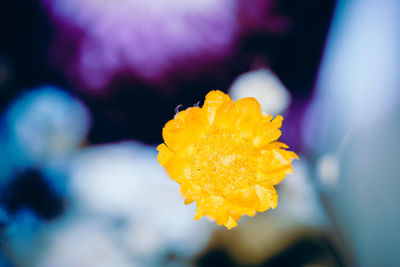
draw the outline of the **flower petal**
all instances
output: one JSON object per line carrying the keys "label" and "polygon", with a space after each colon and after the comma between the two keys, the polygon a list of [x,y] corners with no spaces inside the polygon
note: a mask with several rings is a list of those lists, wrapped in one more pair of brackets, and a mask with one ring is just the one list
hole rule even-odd
{"label": "flower petal", "polygon": [[202,199],[201,199],[199,203],[197,208],[196,217],[201,216],[199,217],[206,215],[211,218],[215,219],[218,225],[225,225],[227,224],[229,219],[228,206],[225,199],[223,197],[214,195],[211,195],[207,197]]}
{"label": "flower petal", "polygon": [[225,226],[229,229],[236,227],[238,224],[232,217],[229,217],[228,221]]}
{"label": "flower petal", "polygon": [[192,151],[193,146],[192,145],[199,137],[205,133],[208,124],[207,119],[203,111],[198,107],[193,107],[178,113],[173,120],[169,120],[163,129],[163,136],[164,140],[167,145],[172,151],[176,151],[183,155],[190,155]]}
{"label": "flower petal", "polygon": [[251,97],[243,98],[235,102],[236,111],[237,115],[236,125],[239,136],[244,137],[248,137],[252,136],[255,128],[259,122],[262,116],[261,107],[257,100]]}
{"label": "flower petal", "polygon": [[188,205],[194,202],[195,200],[194,199],[186,198],[184,202],[185,205]]}
{"label": "flower petal", "polygon": [[286,178],[286,175],[292,173],[293,171],[291,163],[293,159],[298,159],[298,156],[293,152],[282,149],[274,149],[270,150],[263,150],[258,158],[258,164],[256,174],[257,179],[259,183],[274,185],[280,183],[282,179]]}
{"label": "flower petal", "polygon": [[192,202],[196,200],[201,198],[201,190],[200,186],[193,183],[189,180],[186,180],[181,183],[181,187],[180,189],[182,194],[187,200]]}
{"label": "flower petal", "polygon": [[178,113],[175,118],[167,122],[163,129],[162,134],[165,144],[173,151],[179,151],[180,148],[187,146],[190,142],[190,137],[187,130],[185,126],[185,118],[187,115],[187,111],[185,110]]}
{"label": "flower petal", "polygon": [[271,122],[272,116],[265,116],[265,114],[259,122],[255,130],[254,134],[253,145],[256,147],[261,147],[270,143],[276,140],[280,137],[281,133],[282,132],[278,129],[281,127],[283,118],[279,115],[274,119]]}
{"label": "flower petal", "polygon": [[173,157],[174,153],[163,143],[158,146],[157,149],[159,152],[157,156],[157,159],[160,164],[161,165],[163,166]]}
{"label": "flower petal", "polygon": [[253,216],[256,214],[256,210],[255,208],[251,208],[240,205],[237,205],[230,202],[228,202],[229,211],[229,215],[236,220],[240,220],[240,218],[244,215]]}
{"label": "flower petal", "polygon": [[285,144],[280,142],[274,141],[276,142],[272,142],[265,145],[259,148],[262,150],[266,150],[277,149],[283,148],[285,149],[289,148],[288,145]]}
{"label": "flower petal", "polygon": [[231,128],[235,125],[236,119],[236,109],[233,101],[226,101],[226,103],[225,104],[220,106],[217,110],[213,124],[213,128],[212,131],[217,132],[223,132],[230,129]]}
{"label": "flower petal", "polygon": [[204,112],[201,108],[197,107],[193,107],[188,109],[187,108],[187,113],[185,119],[184,117],[184,121],[185,127],[188,132],[191,142],[195,142],[200,136],[204,135],[206,130],[208,126],[208,121],[206,116]]}
{"label": "flower petal", "polygon": [[169,176],[174,180],[179,183],[187,179],[190,179],[191,175],[191,167],[190,162],[189,162],[185,159],[177,155],[174,155],[168,162],[164,164],[164,168],[165,168]]}
{"label": "flower petal", "polygon": [[208,93],[206,96],[204,104],[202,108],[206,113],[206,115],[210,124],[214,122],[216,116],[219,108],[222,106],[228,105],[232,103],[230,96],[220,91],[216,90]]}
{"label": "flower petal", "polygon": [[272,186],[265,187],[260,185],[256,185],[256,191],[258,196],[260,200],[260,205],[257,211],[262,212],[269,209],[272,206],[276,206],[274,198],[274,195],[277,195],[275,188]]}
{"label": "flower petal", "polygon": [[285,167],[285,168],[279,171],[269,172],[263,172],[261,171],[256,174],[258,181],[257,183],[261,185],[275,185],[281,182],[287,175],[291,173],[291,167]]}
{"label": "flower petal", "polygon": [[259,204],[259,199],[254,188],[253,187],[249,187],[247,188],[238,190],[230,193],[231,194],[226,195],[226,199],[230,202],[235,205],[242,206],[242,207],[250,209],[255,210],[258,208]]}

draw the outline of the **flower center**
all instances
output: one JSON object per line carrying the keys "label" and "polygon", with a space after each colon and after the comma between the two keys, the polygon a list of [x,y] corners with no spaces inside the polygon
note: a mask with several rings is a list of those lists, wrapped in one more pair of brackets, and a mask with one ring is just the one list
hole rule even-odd
{"label": "flower center", "polygon": [[201,138],[196,144],[193,152],[192,179],[202,188],[204,193],[214,194],[223,196],[238,189],[247,187],[256,183],[256,179],[254,171],[257,163],[255,155],[257,151],[248,141],[236,138],[229,134],[208,135]]}

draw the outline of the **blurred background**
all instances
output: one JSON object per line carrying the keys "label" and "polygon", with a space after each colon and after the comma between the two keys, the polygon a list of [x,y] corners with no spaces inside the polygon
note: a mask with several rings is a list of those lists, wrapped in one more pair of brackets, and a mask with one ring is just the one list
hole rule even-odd
{"label": "blurred background", "polygon": [[[116,1],[94,0],[5,0],[0,2],[0,266],[78,267],[139,266],[400,266],[400,222],[400,172],[398,166],[400,146],[400,2],[396,0],[308,0],[300,1],[278,0],[122,0]],[[282,139],[301,157],[294,164],[294,172],[278,186],[279,202],[278,208],[249,218],[242,218],[238,227],[230,231],[205,219],[194,221],[195,203],[185,207],[177,184],[169,179],[156,160],[156,145],[162,142],[161,131],[163,126],[178,111],[202,102],[206,93],[214,88],[229,93],[233,99],[252,96],[258,99],[265,113],[285,116]]]}

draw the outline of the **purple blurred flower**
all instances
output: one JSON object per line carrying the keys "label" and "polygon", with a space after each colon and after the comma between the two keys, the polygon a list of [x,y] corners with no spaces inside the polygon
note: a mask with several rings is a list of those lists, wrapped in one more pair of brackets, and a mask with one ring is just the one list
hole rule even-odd
{"label": "purple blurred flower", "polygon": [[[67,72],[80,83],[92,89],[100,89],[106,86],[115,76],[134,73],[140,79],[153,81],[162,80],[174,71],[184,71],[189,73],[201,65],[210,63],[225,57],[232,49],[232,45],[237,33],[234,1],[228,0],[167,1],[153,0],[146,1],[126,0],[108,2],[99,0],[82,1],[74,0],[44,0],[44,4],[50,11],[59,28],[59,34],[56,46],[66,45],[66,37],[74,49],[62,62],[57,62],[67,66]],[[62,49],[55,52],[56,61],[60,60],[60,53],[66,53]]]}
{"label": "purple blurred flower", "polygon": [[101,90],[120,78],[138,79],[146,83],[158,84],[179,77],[186,77],[207,69],[232,54],[238,39],[246,26],[251,31],[263,29],[267,32],[271,28],[264,25],[271,7],[270,1],[255,0],[252,4],[253,8],[242,8],[244,0],[198,0],[186,1],[174,0],[170,1],[152,0],[145,1],[131,0],[110,1],[94,0],[88,0],[83,2],[78,0],[42,0],[44,5],[51,15],[58,29],[58,36],[56,40],[51,58],[77,85],[94,90]]}

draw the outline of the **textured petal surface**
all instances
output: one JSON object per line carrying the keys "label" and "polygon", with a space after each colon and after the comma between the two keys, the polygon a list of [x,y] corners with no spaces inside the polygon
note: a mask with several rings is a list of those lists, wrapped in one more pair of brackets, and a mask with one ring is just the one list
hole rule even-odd
{"label": "textured petal surface", "polygon": [[241,137],[249,137],[253,135],[255,129],[262,117],[261,107],[255,98],[249,98],[242,98],[235,102],[236,112],[237,112],[236,129]]}
{"label": "textured petal surface", "polygon": [[266,145],[276,140],[280,137],[281,133],[282,132],[278,129],[282,126],[283,117],[279,115],[274,119],[271,122],[272,116],[268,116],[264,115],[257,125],[255,130],[254,133],[254,137],[253,142],[254,146],[259,147]]}
{"label": "textured petal surface", "polygon": [[157,151],[159,151],[159,153],[157,157],[159,163],[163,166],[172,158],[174,154],[173,153],[165,144],[161,144],[157,147]]}
{"label": "textured petal surface", "polygon": [[166,170],[171,178],[181,184],[181,192],[185,200],[185,205],[196,201],[197,209],[195,220],[205,216],[216,221],[217,225],[223,225],[230,229],[237,226],[237,222],[244,215],[253,216],[257,212],[262,212],[271,208],[276,208],[278,203],[278,195],[274,186],[292,172],[291,161],[298,158],[295,153],[287,150],[288,146],[283,143],[276,141],[281,135],[282,116],[273,117],[262,113],[259,103],[253,98],[244,98],[234,102],[227,95],[220,91],[211,91],[206,97],[203,107],[194,107],[180,112],[170,121],[166,124],[163,130],[163,136],[165,143],[158,146],[158,161]]}

